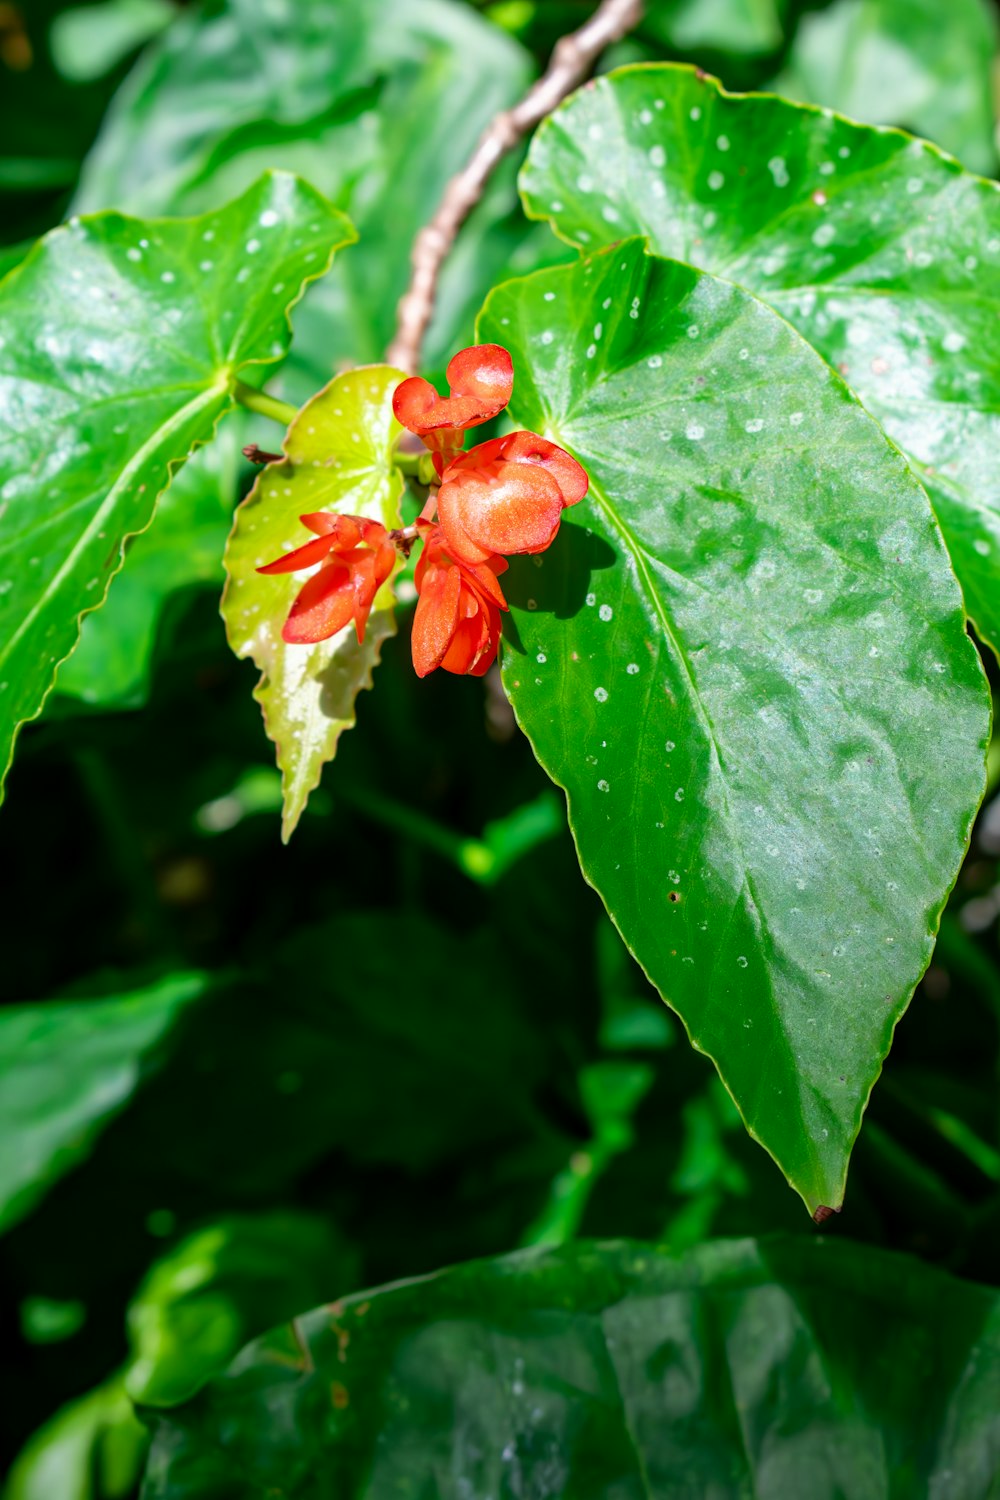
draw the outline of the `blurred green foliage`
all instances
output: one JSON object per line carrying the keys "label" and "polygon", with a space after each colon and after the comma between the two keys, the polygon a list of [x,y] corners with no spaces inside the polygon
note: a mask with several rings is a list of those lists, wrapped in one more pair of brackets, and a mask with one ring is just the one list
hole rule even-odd
{"label": "blurred green foliage", "polygon": [[[241,442],[274,443],[265,421],[242,424],[170,491],[155,547],[146,537],[63,671],[43,721],[25,732],[0,822],[7,865],[4,1010],[0,1012],[0,1180],[8,1217],[2,1242],[2,1437],[10,1500],[123,1500],[135,1491],[147,1440],[125,1392],[164,1405],[187,1396],[246,1340],[311,1305],[398,1277],[576,1235],[666,1239],[679,1249],[716,1236],[812,1232],[774,1165],[744,1133],[708,1062],[690,1049],[581,879],[565,818],[494,680],[413,679],[404,633],[386,646],[379,680],[289,849],[279,844],[275,771],[250,693],[254,672],[228,653],[218,615],[218,553],[232,507],[251,481]],[[490,114],[518,95],[560,33],[589,14],[588,3],[277,1],[245,12],[238,0],[166,5],[0,5],[2,270],[75,203],[180,212],[220,203],[267,166],[298,167],[356,220],[366,250],[302,303],[283,392],[302,399],[342,363],[380,357],[405,280],[410,238]],[[993,783],[928,972],[900,1030],[857,1148],[843,1218],[828,1231],[903,1251],[995,1286],[1000,1248],[1000,1125],[996,1090],[1000,1020],[1000,756],[993,754]],[[651,0],[645,25],[607,59],[684,57],[716,70],[731,88],[781,83],[801,97],[929,132],[978,171],[997,164],[990,96],[996,17],[979,1],[934,8],[933,25],[896,19],[889,2],[737,7]],[[566,249],[520,217],[508,168],[465,229],[446,280],[429,354],[437,365],[469,334],[473,312],[501,276],[565,258]]]}

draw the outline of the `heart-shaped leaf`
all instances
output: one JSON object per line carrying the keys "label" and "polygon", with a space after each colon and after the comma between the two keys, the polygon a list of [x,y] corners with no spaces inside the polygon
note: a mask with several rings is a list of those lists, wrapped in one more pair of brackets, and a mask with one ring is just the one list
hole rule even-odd
{"label": "heart-shaped leaf", "polygon": [[504,685],[544,767],[566,791],[581,864],[639,962],[687,1024],[694,1045],[714,1059],[750,1131],[769,1150],[812,1211],[841,1204],[848,1157],[895,1024],[928,960],[942,905],[956,875],[983,787],[990,710],[981,665],[965,629],[960,596],[926,496],[902,459],[832,371],[780,317],[732,284],[647,254],[634,239],[607,253],[498,288],[480,320],[480,337],[508,341],[517,373],[511,410],[514,420],[568,448],[590,472],[588,498],[566,511],[559,536],[545,558],[516,560],[505,580],[515,625],[504,650]]}
{"label": "heart-shaped leaf", "polygon": [[125,539],[150,524],[157,497],[194,446],[207,441],[230,404],[236,373],[249,363],[266,364],[286,352],[290,335],[288,312],[308,280],[325,272],[335,248],[354,237],[348,221],[312,188],[287,174],[268,174],[233,204],[197,219],[143,222],[106,212],[53,231],[0,286],[0,374],[4,394],[0,431],[6,477],[0,493],[0,770],[6,770],[18,725],[38,714],[61,662],[79,640],[81,614],[99,606],[122,560]]}
{"label": "heart-shaped leaf", "polygon": [[996,1466],[1000,1301],[996,1289],[960,1281],[909,1257],[849,1243],[788,1238],[707,1242],[685,1256],[635,1243],[583,1244],[471,1263],[322,1306],[248,1346],[226,1373],[186,1406],[159,1418],[143,1500],[259,1500],[285,1494],[304,1500],[390,1500],[409,1495],[563,1497],[567,1500],[722,1500],[880,1498],[899,1491],[949,1500],[987,1500]]}
{"label": "heart-shaped leaf", "polygon": [[222,606],[230,644],[239,657],[251,657],[263,674],[254,694],[263,710],[267,733],[275,743],[283,781],[283,839],[288,840],[321,776],[323,765],[334,756],[341,731],[354,725],[356,694],[368,686],[384,640],[395,632],[391,585],[382,587],[360,645],[353,624],[315,645],[285,643],[281,630],[303,581],[302,574],[261,576],[256,569],[311,539],[299,516],[329,510],[373,518],[390,528],[398,526],[403,477],[392,465],[392,449],[402,430],[392,411],[392,392],[405,375],[389,367],[373,366],[339,375],[304,407],[288,430],[282,463],[268,465],[239,509],[224,559],[229,579]]}
{"label": "heart-shaped leaf", "polygon": [[703,267],[753,290],[783,314],[845,377],[908,457],[928,489],[976,630],[1000,654],[1000,469],[996,457],[1000,375],[989,330],[1000,312],[1000,185],[973,177],[934,147],[896,131],[875,129],[768,96],[728,96],[715,81],[684,67],[655,66],[623,69],[575,95],[539,129],[521,179],[529,213],[550,217],[559,234],[587,250],[639,231],[656,251]]}

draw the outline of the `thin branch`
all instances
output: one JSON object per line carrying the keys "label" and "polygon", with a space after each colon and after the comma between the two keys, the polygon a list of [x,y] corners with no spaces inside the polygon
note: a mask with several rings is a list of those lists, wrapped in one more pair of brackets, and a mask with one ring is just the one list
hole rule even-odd
{"label": "thin branch", "polygon": [[563,37],[556,45],[547,70],[517,105],[497,115],[482,135],[469,163],[450,181],[434,218],[420,231],[413,246],[411,282],[398,307],[396,335],[387,354],[387,362],[410,373],[417,371],[424,336],[433,312],[440,272],[462,225],[482,195],[488,181],[500,160],[574,89],[588,77],[599,55],[638,23],[644,10],[643,0],[603,0],[591,18],[575,32]]}

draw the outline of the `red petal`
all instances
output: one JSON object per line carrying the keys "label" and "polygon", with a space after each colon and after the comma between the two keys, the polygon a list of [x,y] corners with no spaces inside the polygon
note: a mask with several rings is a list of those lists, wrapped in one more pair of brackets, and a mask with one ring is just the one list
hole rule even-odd
{"label": "red petal", "polygon": [[421,590],[413,622],[411,645],[414,667],[418,676],[424,677],[439,666],[448,650],[459,623],[459,608],[461,589],[461,577],[458,568],[428,566],[419,586]]}
{"label": "red petal", "polygon": [[503,456],[502,450],[507,439],[500,437],[478,444],[467,452],[459,454],[451,463],[443,477],[446,482],[453,470],[475,469],[480,470],[492,463],[501,461]]}
{"label": "red petal", "polygon": [[385,526],[375,520],[366,518],[356,518],[361,538],[366,546],[376,549],[387,541],[387,532]]}
{"label": "red petal", "polygon": [[394,415],[399,422],[410,431],[418,432],[422,429],[417,424],[422,422],[423,415],[439,401],[438,393],[430,383],[421,377],[410,377],[399,384],[394,391],[392,403]]}
{"label": "red petal", "polygon": [[488,645],[488,636],[481,614],[477,611],[473,617],[461,620],[440,664],[443,669],[451,673],[462,675],[469,673]]}
{"label": "red petal", "polygon": [[369,550],[359,550],[349,555],[349,565],[354,596],[354,604],[353,615],[359,643],[363,643],[366,624],[378,586],[375,577],[375,554]]}
{"label": "red petal", "polygon": [[[460,351],[449,363],[447,375],[452,395],[446,399],[439,398],[433,387],[420,377],[410,377],[397,387],[393,397],[393,409],[397,419],[409,430],[420,435],[435,433],[435,440],[427,444],[445,458],[461,448],[461,431],[489,420],[503,410],[509,401],[513,385],[513,365],[508,351],[498,345],[479,345]],[[443,434],[440,429],[456,429],[453,433]]]}
{"label": "red petal", "polygon": [[288,643],[314,643],[326,639],[335,634],[350,622],[354,609],[354,596],[350,569],[337,562],[331,562],[306,582],[296,598],[282,632],[282,638]]}
{"label": "red petal", "polygon": [[508,606],[496,576],[496,572],[491,565],[499,562],[503,564],[503,572],[508,566],[505,559],[491,559],[479,565],[462,565],[467,580],[472,587],[476,589],[484,605],[490,604],[506,612]]}
{"label": "red petal", "polygon": [[438,497],[439,520],[450,552],[457,559],[473,564],[484,562],[493,554],[537,553],[547,548],[556,534],[563,507],[562,495],[556,480],[539,464],[525,462],[497,464],[495,475],[461,468],[441,487]]}
{"label": "red petal", "polygon": [[[484,410],[489,409],[490,415],[497,415],[509,403],[513,387],[513,366],[510,353],[502,346],[495,344],[485,344],[470,347],[458,352],[449,363],[446,374],[453,397],[469,398],[477,401]],[[489,419],[484,415],[481,420]]]}
{"label": "red petal", "polygon": [[347,550],[358,545],[362,535],[358,518],[353,516],[328,512],[318,512],[300,516],[300,522],[319,535],[334,537],[333,545],[338,551]]}
{"label": "red petal", "polygon": [[329,537],[323,536],[309,541],[302,546],[270,563],[256,568],[257,572],[267,575],[281,574],[299,571],[323,561],[330,553],[331,545]]}
{"label": "red petal", "polygon": [[491,614],[489,625],[487,644],[485,649],[470,670],[470,675],[481,677],[486,673],[496,660],[501,634],[501,623],[499,614],[496,614],[495,623]]}
{"label": "red petal", "polygon": [[377,549],[375,556],[375,568],[376,588],[380,587],[391,575],[396,565],[396,551],[391,542],[387,541]]}
{"label": "red petal", "polygon": [[528,463],[540,465],[552,476],[560,488],[564,506],[575,504],[585,496],[589,482],[586,470],[562,448],[536,434],[524,430],[509,435],[501,440],[503,459],[509,462]]}

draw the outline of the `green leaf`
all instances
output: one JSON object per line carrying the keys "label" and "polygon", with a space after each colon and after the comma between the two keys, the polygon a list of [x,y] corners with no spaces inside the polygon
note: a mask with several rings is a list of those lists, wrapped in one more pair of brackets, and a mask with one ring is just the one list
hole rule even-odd
{"label": "green leaf", "polygon": [[961,1282],[913,1259],[859,1245],[792,1238],[708,1242],[685,1256],[634,1243],[580,1245],[472,1263],[317,1309],[252,1345],[196,1401],[158,1421],[143,1500],[256,1500],[280,1492],[303,1500],[478,1495],[573,1496],[575,1500],[691,1500],[881,1497],[893,1493],[987,1500],[995,1467],[995,1412],[1000,1393],[1000,1300],[994,1289]]}
{"label": "green leaf", "polygon": [[773,85],[774,91],[805,102],[827,106],[867,123],[904,126],[958,156],[971,170],[992,174],[997,166],[991,72],[997,49],[997,22],[994,8],[983,0],[950,0],[945,8],[936,0],[838,0],[825,11],[803,16],[783,70]]}
{"label": "green leaf", "polygon": [[697,53],[704,49],[718,50],[730,55],[753,55],[775,51],[781,44],[783,37],[782,11],[786,6],[776,0],[648,0],[642,25],[644,31],[663,45],[689,53]]}
{"label": "green leaf", "polygon": [[[296,401],[306,399],[337,370],[382,359],[394,329],[397,303],[409,280],[411,243],[488,121],[527,90],[532,61],[516,42],[456,0],[321,0],[261,8],[259,0],[221,0],[211,6],[191,8],[141,60],[119,93],[84,170],[76,206],[83,209],[118,207],[135,212],[195,212],[241,190],[266,166],[298,171],[349,215],[364,243],[364,254],[340,260],[332,275],[312,290],[295,318],[296,338],[285,387]],[[505,219],[517,207],[512,172],[501,170],[446,265],[426,352],[429,364],[443,364],[470,334],[474,313],[505,262],[514,230]]]}
{"label": "green leaf", "polygon": [[275,744],[283,781],[283,839],[287,842],[322,774],[322,766],[334,756],[340,734],[355,723],[355,701],[360,690],[370,686],[383,641],[395,631],[391,582],[383,585],[368,623],[363,645],[358,643],[353,623],[332,638],[311,646],[284,643],[280,632],[303,581],[301,574],[262,577],[255,569],[310,539],[298,517],[322,509],[374,518],[390,528],[398,527],[403,479],[392,463],[392,451],[402,429],[392,413],[392,394],[404,374],[379,365],[339,375],[302,409],[285,438],[283,463],[267,465],[239,510],[224,559],[228,580],[222,608],[230,644],[238,657],[251,657],[263,674],[254,695],[263,709],[266,731]]}
{"label": "green leaf", "polygon": [[493,294],[480,321],[481,338],[506,343],[515,359],[514,421],[569,448],[589,470],[591,488],[538,568],[526,559],[509,574],[514,629],[504,651],[504,686],[543,766],[566,791],[581,865],[637,959],[719,1070],[752,1134],[766,1147],[811,1209],[841,1206],[849,1152],[896,1023],[928,961],[941,909],[958,870],[982,790],[990,708],[979,657],[965,632],[960,597],[926,498],[898,453],[815,352],[765,306],[725,281],[647,254],[634,239],[594,259],[507,284]]}
{"label": "green leaf", "polygon": [[79,645],[59,669],[54,692],[46,709],[65,713],[69,700],[77,700],[73,707],[136,707],[144,704],[148,696],[157,633],[168,599],[193,586],[215,584],[220,593],[224,580],[222,558],[231,526],[240,468],[241,424],[231,417],[209,446],[195,451],[157,504],[155,525],[127,545],[127,566],[114,578],[104,607],[83,617]]}
{"label": "green leaf", "polygon": [[130,1099],[155,1061],[158,1050],[186,1006],[206,989],[203,975],[180,973],[142,989],[108,998],[7,1007],[0,1012],[0,1230],[6,1229],[29,1212],[56,1180],[88,1156],[97,1136]]}
{"label": "green leaf", "polygon": [[[895,132],[876,130],[766,96],[729,96],[713,81],[684,68],[657,66],[622,70],[574,96],[538,132],[521,181],[529,213],[549,217],[559,234],[587,250],[636,232],[648,235],[651,249],[703,267],[753,290],[786,317],[845,377],[913,464],[931,496],[971,616],[981,637],[1000,653],[1000,477],[995,454],[1000,373],[984,330],[1000,309],[1000,188],[969,175],[934,148]],[[602,141],[600,153],[592,149],[591,131]]]}
{"label": "green leaf", "polygon": [[56,668],[77,644],[81,614],[99,606],[121,561],[126,538],[145,529],[172,471],[196,445],[206,441],[229,406],[235,374],[249,363],[266,364],[285,353],[289,339],[288,311],[307,280],[323,273],[335,248],[353,236],[347,221],[310,187],[285,174],[270,174],[230,206],[195,220],[142,222],[109,213],[77,221],[48,235],[0,286],[0,374],[5,394],[0,438],[7,460],[0,551],[0,766],[6,770],[19,724],[36,716],[53,684]]}
{"label": "green leaf", "polygon": [[191,1234],[155,1264],[130,1304],[127,1317],[132,1353],[125,1372],[124,1388],[133,1401],[154,1406],[170,1406],[189,1398],[209,1377],[221,1371],[249,1338],[317,1301],[330,1286],[350,1287],[356,1280],[355,1258],[324,1219],[298,1212],[280,1211],[266,1214],[230,1216]]}
{"label": "green leaf", "polygon": [[65,1405],[33,1435],[11,1467],[4,1493],[5,1500],[96,1500],[129,1500],[141,1475],[150,1437],[136,1416],[119,1377],[115,1376],[88,1394]]}
{"label": "green leaf", "polygon": [[76,83],[87,82],[102,77],[130,54],[164,30],[178,14],[173,0],[100,0],[100,2],[62,11],[54,20],[50,32],[50,45],[55,66],[64,78]]}

